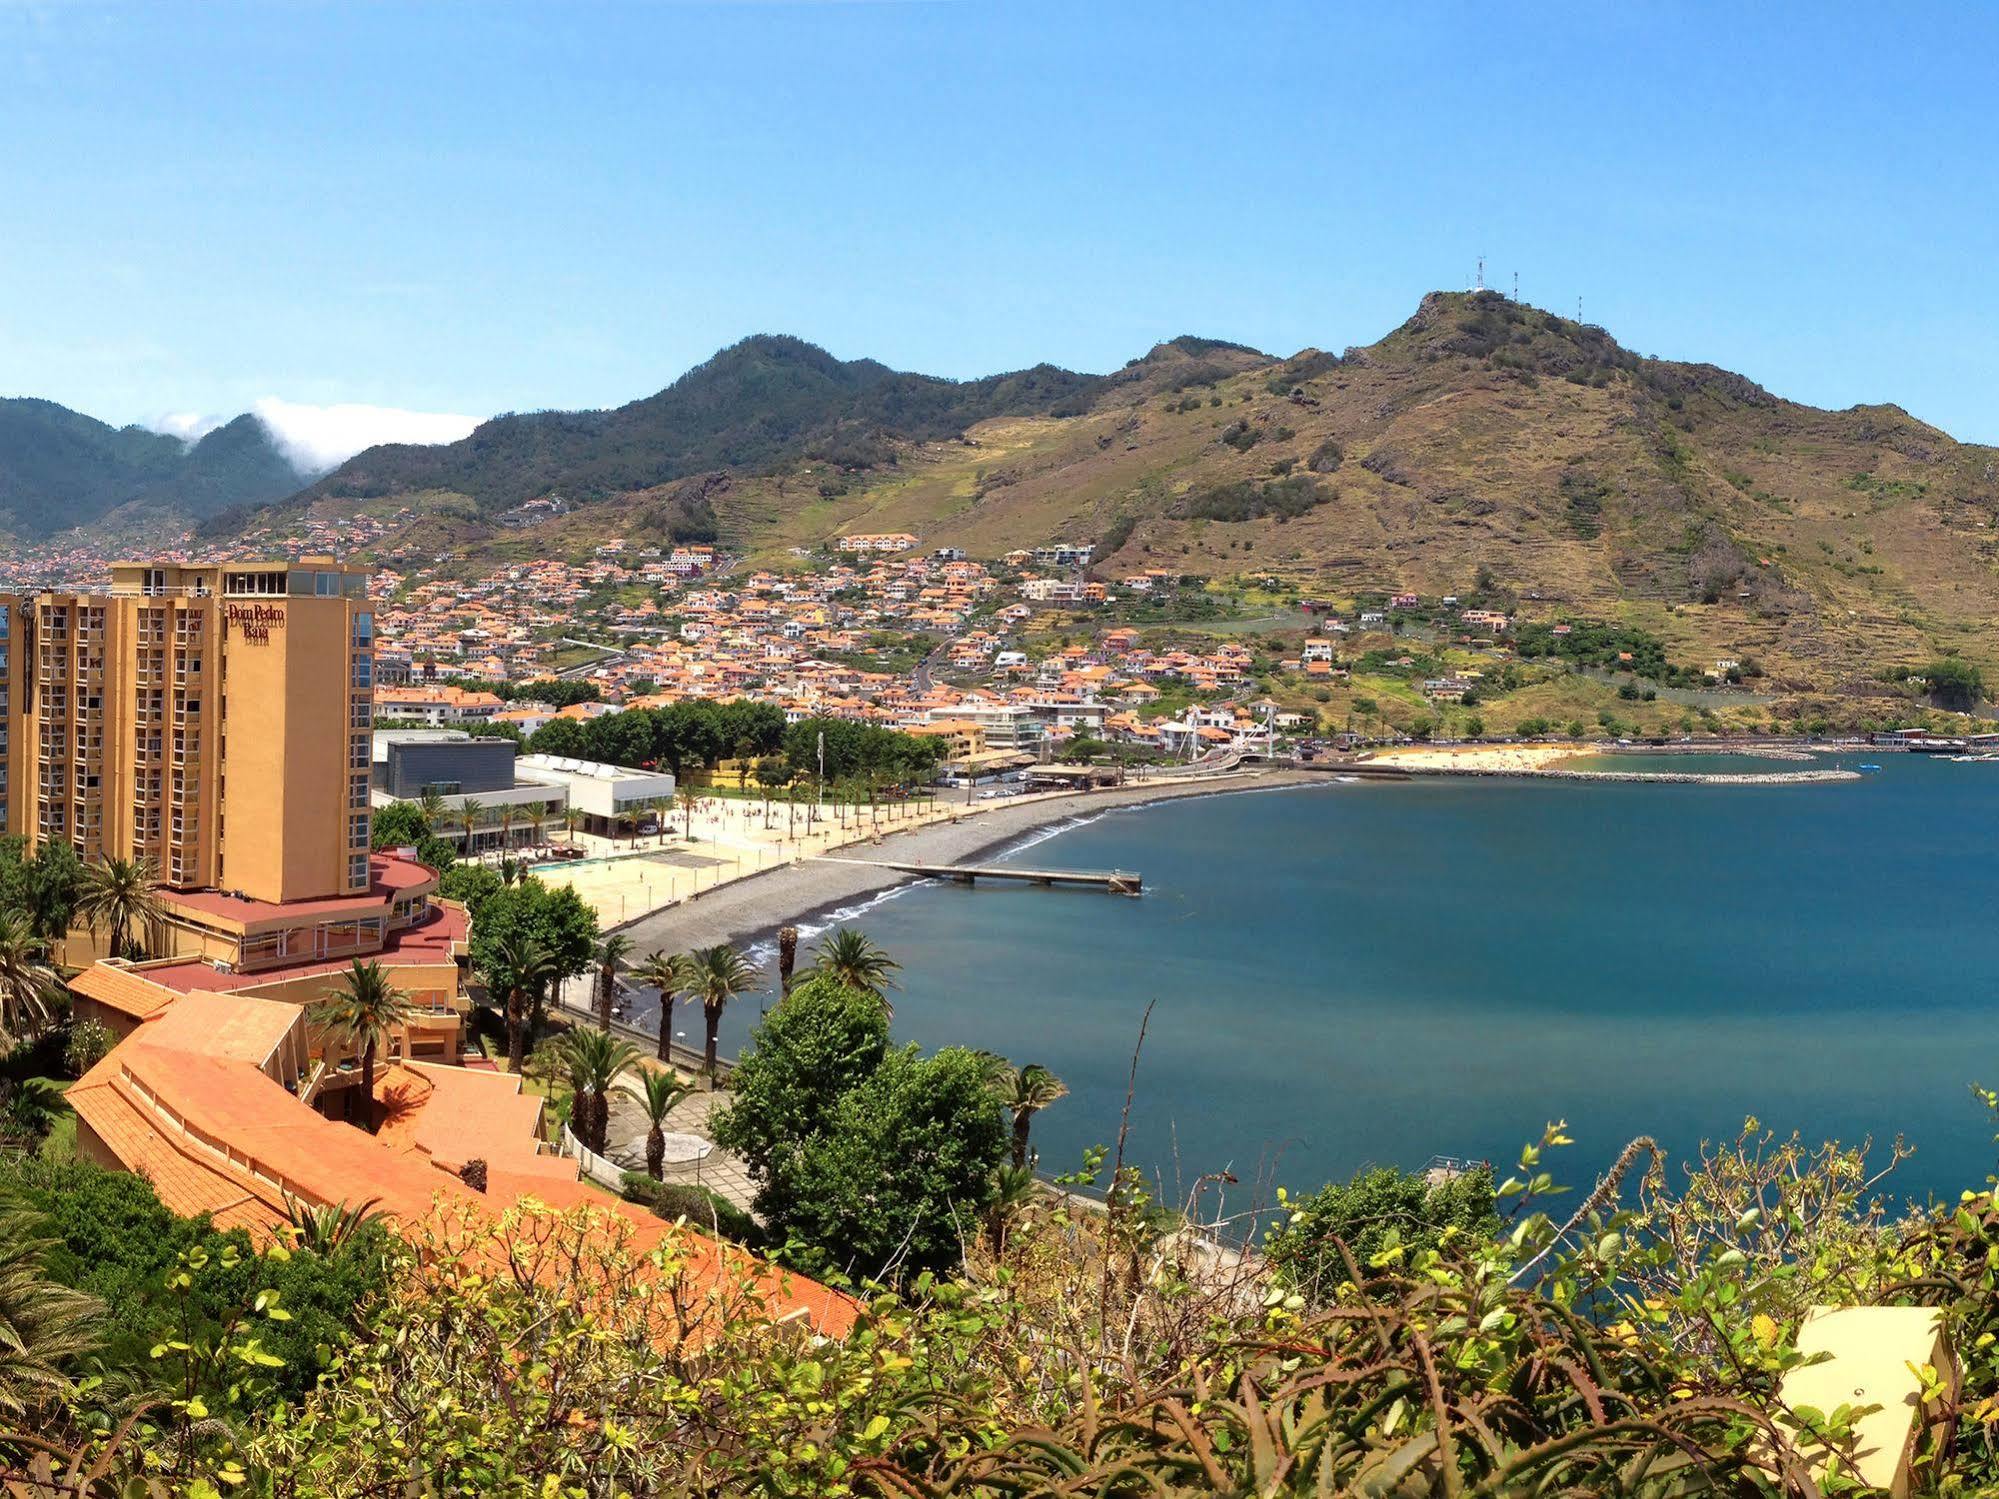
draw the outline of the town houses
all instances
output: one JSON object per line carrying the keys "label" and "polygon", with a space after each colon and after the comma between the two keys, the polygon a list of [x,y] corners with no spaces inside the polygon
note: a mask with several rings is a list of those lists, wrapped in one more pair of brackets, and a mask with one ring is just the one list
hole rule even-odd
{"label": "town houses", "polygon": [[[457,554],[428,554],[396,535],[401,516],[298,522],[291,536],[246,538],[257,547],[317,545],[336,557],[366,549],[372,558],[376,719],[398,727],[532,735],[560,717],[579,720],[694,698],[753,698],[779,706],[789,721],[833,715],[942,736],[953,764],[1052,759],[1079,737],[1178,758],[1219,747],[1268,743],[1273,716],[1252,706],[1260,686],[1253,647],[1235,636],[1127,623],[1160,616],[1189,582],[1168,569],[1093,571],[1090,544],[1054,540],[981,561],[957,546],[928,546],[912,533],[851,532],[780,559],[745,559],[708,542],[599,536],[588,545],[469,570]],[[1410,625],[1477,650],[1503,649],[1513,621],[1502,611],[1396,588],[1338,605],[1315,599],[1300,612],[1305,638],[1263,661],[1263,679],[1291,693],[1289,708],[1348,680],[1352,662]],[[86,581],[104,572],[103,560],[73,550],[0,566],[0,582],[62,572]],[[1432,703],[1458,701],[1479,677],[1468,668],[1409,683]],[[524,687],[560,678],[579,685],[546,702]],[[1403,650],[1386,659],[1399,672],[1415,661]]]}

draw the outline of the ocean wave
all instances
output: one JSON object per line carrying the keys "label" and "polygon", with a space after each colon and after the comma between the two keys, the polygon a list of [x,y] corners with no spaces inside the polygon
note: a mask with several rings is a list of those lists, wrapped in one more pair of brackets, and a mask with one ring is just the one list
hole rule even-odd
{"label": "ocean wave", "polygon": [[[920,885],[934,882],[920,879],[906,881],[879,891],[863,900],[835,908],[817,917],[796,922],[801,949],[832,929],[852,923]],[[756,942],[745,950],[745,955],[761,968],[770,968],[775,964],[777,952],[775,939]]]}

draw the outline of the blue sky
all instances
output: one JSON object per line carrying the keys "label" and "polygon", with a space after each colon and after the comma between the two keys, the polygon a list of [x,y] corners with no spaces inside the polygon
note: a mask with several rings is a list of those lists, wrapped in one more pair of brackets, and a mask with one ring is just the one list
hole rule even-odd
{"label": "blue sky", "polygon": [[1577,306],[1640,352],[1712,360],[1816,405],[1892,400],[1961,437],[1999,441],[1999,85],[1999,10],[1805,6],[870,3],[259,4],[0,0],[0,393],[45,395],[117,422],[243,410],[255,402],[355,403],[447,413],[613,404],[651,391],[738,336],[778,330],[901,367],[963,377],[1045,361],[1104,371],[1183,331],[1285,351],[1372,341],[1407,316],[1426,289],[1463,287],[1481,251],[1492,283],[1569,315]]}

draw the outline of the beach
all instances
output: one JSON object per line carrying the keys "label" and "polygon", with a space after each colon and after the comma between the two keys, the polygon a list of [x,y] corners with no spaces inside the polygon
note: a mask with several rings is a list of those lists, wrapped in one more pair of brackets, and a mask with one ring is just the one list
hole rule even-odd
{"label": "beach", "polygon": [[1477,744],[1446,746],[1410,746],[1377,751],[1365,757],[1368,763],[1390,765],[1414,771],[1475,772],[1489,774],[1523,774],[1554,768],[1563,762],[1592,752],[1592,747],[1573,743],[1533,743],[1529,744]]}
{"label": "beach", "polygon": [[732,880],[622,926],[641,954],[660,949],[676,952],[727,941],[742,946],[769,937],[776,929],[859,901],[912,878],[901,873],[837,860],[877,858],[902,862],[951,863],[975,859],[1035,833],[1119,808],[1178,799],[1323,783],[1324,775],[1280,770],[1193,778],[1087,792],[1053,793],[1000,804],[974,804],[956,818],[839,846],[836,859],[806,859]]}

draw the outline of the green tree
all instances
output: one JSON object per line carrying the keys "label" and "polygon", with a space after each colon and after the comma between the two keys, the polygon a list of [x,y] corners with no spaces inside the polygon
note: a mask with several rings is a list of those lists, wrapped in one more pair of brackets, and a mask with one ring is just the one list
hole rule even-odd
{"label": "green tree", "polygon": [[73,1390],[72,1376],[80,1370],[85,1359],[101,1347],[104,1307],[96,1298],[56,1282],[48,1273],[47,1260],[57,1241],[48,1234],[45,1219],[17,1202],[0,1203],[0,1329],[0,1411],[15,1419],[26,1418]]}
{"label": "green tree", "polygon": [[732,1073],[729,1105],[712,1119],[715,1140],[741,1157],[755,1186],[759,1216],[789,1216],[797,1190],[797,1166],[803,1143],[827,1130],[840,1097],[876,1071],[889,1047],[890,1025],[880,1003],[871,995],[843,987],[825,976],[808,974],[760,1020]]}
{"label": "green tree", "polygon": [[1920,674],[1925,680],[1931,701],[1938,707],[1953,712],[1968,713],[1975,709],[1984,696],[1982,672],[1973,664],[1955,656],[1939,658],[1923,668]]}
{"label": "green tree", "polygon": [[624,1074],[638,1064],[638,1054],[634,1046],[603,1031],[581,1026],[569,1030],[562,1040],[562,1052],[574,1089],[571,1118],[577,1135],[590,1150],[603,1154],[608,1130],[610,1091]]}
{"label": "green tree", "polygon": [[856,928],[840,927],[823,936],[816,947],[813,971],[844,987],[876,997],[892,1019],[893,1010],[887,999],[887,990],[895,986],[894,975],[901,967],[885,950]]}
{"label": "green tree", "polygon": [[531,942],[547,952],[551,965],[527,995],[532,1011],[532,1029],[538,1031],[551,988],[588,971],[596,960],[598,933],[596,914],[571,888],[551,888],[530,876],[487,897],[474,915],[470,945],[474,966],[489,972],[501,948]]}
{"label": "green tree", "polygon": [[0,911],[15,911],[25,916],[34,935],[51,944],[66,936],[73,922],[83,879],[83,867],[68,841],[44,840],[32,858],[26,857],[24,839],[0,837]]}
{"label": "green tree", "polygon": [[1029,1138],[1032,1118],[1040,1111],[1067,1096],[1068,1088],[1051,1070],[1040,1064],[1029,1064],[1022,1068],[1005,1067],[998,1078],[999,1101],[1011,1116],[1011,1166],[1021,1168],[1031,1165]]}
{"label": "green tree", "polygon": [[116,1036],[104,1024],[92,1019],[72,1021],[64,1053],[65,1066],[72,1077],[80,1077],[111,1051],[117,1042]]}
{"label": "green tree", "polygon": [[33,932],[29,917],[21,911],[0,911],[0,1028],[12,1039],[45,1029],[53,1019],[57,1008],[56,976],[46,963],[45,943]]}
{"label": "green tree", "polygon": [[[183,1218],[166,1209],[145,1177],[73,1160],[26,1158],[0,1163],[0,1190],[43,1215],[54,1244],[45,1257],[48,1275],[57,1282],[94,1298],[103,1305],[104,1363],[112,1370],[146,1370],[154,1364],[148,1351],[166,1339],[207,1339],[230,1313],[263,1290],[278,1290],[290,1317],[258,1329],[268,1352],[283,1362],[273,1372],[280,1394],[295,1399],[310,1390],[339,1347],[353,1338],[358,1309],[384,1288],[389,1235],[378,1221],[359,1226],[332,1250],[303,1241],[285,1258],[257,1254],[243,1230],[217,1231],[206,1216]],[[193,1280],[185,1303],[176,1301],[166,1285],[184,1250],[206,1249],[211,1267]],[[234,1267],[222,1267],[219,1252],[228,1245],[236,1250]]]}
{"label": "green tree", "polygon": [[646,1155],[647,1174],[656,1181],[662,1178],[664,1158],[664,1126],[667,1115],[694,1090],[668,1071],[646,1070],[642,1076],[643,1095],[640,1104],[647,1120]]}
{"label": "green tree", "polygon": [[398,801],[380,809],[372,816],[371,843],[376,851],[407,846],[415,847],[434,834],[435,825],[414,802]]}
{"label": "green tree", "polygon": [[415,800],[415,805],[422,818],[427,832],[434,833],[442,824],[447,814],[447,805],[445,796],[434,787],[426,787]]}
{"label": "green tree", "polygon": [[702,1006],[705,1030],[704,1069],[712,1087],[717,1073],[717,1054],[720,1022],[727,1005],[738,995],[754,987],[759,978],[758,969],[728,943],[689,951],[682,959],[680,967],[680,987]]}
{"label": "green tree", "polygon": [[964,1241],[980,1229],[997,1189],[997,1170],[1007,1159],[1007,1134],[992,1093],[989,1067],[979,1055],[962,1048],[948,1048],[925,1060],[912,1048],[890,1052],[860,1084],[840,1095],[827,1130],[803,1142],[797,1167],[797,1190],[783,1219],[766,1221],[773,1234],[804,1243],[801,1263],[868,1279],[896,1280],[925,1271],[943,1272],[959,1261]]}
{"label": "green tree", "polygon": [[148,861],[106,858],[84,868],[75,909],[94,933],[101,929],[107,933],[109,957],[127,956],[141,935],[148,934],[163,916],[152,867]]}
{"label": "green tree", "polygon": [[526,738],[524,747],[528,753],[573,758],[586,758],[589,749],[583,724],[574,719],[554,718]]}
{"label": "green tree", "polygon": [[355,959],[338,988],[313,1006],[317,1024],[361,1046],[361,1077],[365,1116],[371,1131],[374,1126],[374,1078],[377,1050],[410,1020],[414,1008],[405,992],[395,987],[379,962]]}
{"label": "green tree", "polygon": [[633,949],[633,941],[621,932],[604,935],[598,944],[594,959],[598,966],[596,990],[597,1011],[600,1029],[610,1031],[613,1003],[616,992],[618,966]]}
{"label": "green tree", "polygon": [[445,870],[440,878],[439,895],[463,903],[476,924],[487,899],[507,887],[499,872],[480,864],[458,863]]}
{"label": "green tree", "polygon": [[660,1009],[658,1023],[657,1058],[663,1063],[670,1058],[673,1007],[679,990],[682,972],[682,957],[657,949],[632,970],[633,977],[639,982],[652,986],[658,991]]}
{"label": "green tree", "polygon": [[518,929],[491,940],[483,955],[475,954],[475,964],[484,976],[489,992],[502,995],[508,1039],[509,1070],[517,1075],[522,1071],[531,994],[554,979],[558,960],[532,933]]}

